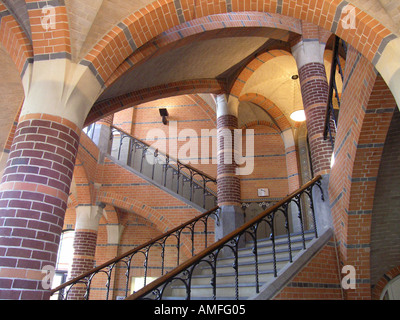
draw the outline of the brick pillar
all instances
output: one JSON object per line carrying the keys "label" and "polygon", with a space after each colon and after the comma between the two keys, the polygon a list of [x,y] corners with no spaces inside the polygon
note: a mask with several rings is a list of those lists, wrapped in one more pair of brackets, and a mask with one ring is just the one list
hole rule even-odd
{"label": "brick pillar", "polygon": [[79,144],[80,129],[73,123],[63,118],[45,114],[29,114],[21,117],[18,124],[0,187],[0,299],[33,299],[37,300],[49,298],[49,288],[41,282],[46,274],[42,272],[43,268],[49,266],[54,268],[66,209],[76,156]]}
{"label": "brick pillar", "polygon": [[[74,242],[73,246],[74,250],[72,265],[68,276],[69,280],[79,276],[95,267],[95,255],[96,249],[98,228],[100,219],[103,213],[103,207],[95,206],[78,206],[76,209],[76,224]],[[70,300],[83,300],[86,290],[86,286],[78,284],[71,288],[67,298]]]}
{"label": "brick pillar", "polygon": [[[304,108],[306,116],[306,121],[311,157],[311,164],[314,176],[321,175],[322,177],[321,186],[324,192],[325,199],[329,199],[328,187],[331,168],[331,160],[333,152],[329,139],[324,140],[324,136],[325,117],[328,98],[329,87],[324,64],[324,59],[325,43],[310,36],[308,39],[302,40],[292,47],[292,52],[297,64]],[[328,228],[332,227],[332,218],[329,205],[329,201],[322,201],[319,193],[315,193],[313,199],[315,211],[318,212],[316,219],[316,226],[320,234]],[[320,33],[315,36],[323,37]],[[321,33],[326,37],[326,33]]]}
{"label": "brick pillar", "polygon": [[216,229],[216,236],[217,240],[222,238],[242,225],[244,221],[243,213],[241,209],[241,199],[240,178],[236,171],[237,167],[234,157],[235,152],[234,141],[234,130],[238,128],[238,101],[233,99],[228,103],[225,95],[219,95],[216,100],[217,104],[217,135],[218,147],[217,157],[218,161],[217,168],[217,182],[218,204],[221,209],[221,223]]}
{"label": "brick pillar", "polygon": [[306,119],[311,156],[313,172],[315,176],[320,174],[325,175],[330,173],[331,159],[333,150],[329,140],[324,140],[323,133],[324,133],[325,117],[328,98],[328,89],[329,87],[324,64],[323,57],[324,45],[320,44],[319,40],[311,40],[307,41],[301,41],[292,48],[292,51],[298,66],[300,82]]}

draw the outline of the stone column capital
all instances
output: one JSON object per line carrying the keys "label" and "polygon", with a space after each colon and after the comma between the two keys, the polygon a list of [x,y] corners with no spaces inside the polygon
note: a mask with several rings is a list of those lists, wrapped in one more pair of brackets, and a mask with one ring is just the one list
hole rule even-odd
{"label": "stone column capital", "polygon": [[308,64],[313,63],[317,63],[324,64],[324,58],[325,44],[320,42],[318,39],[304,39],[291,47],[293,57],[295,58],[298,68],[299,69]]}
{"label": "stone column capital", "polygon": [[76,230],[92,230],[97,232],[99,224],[99,222],[103,214],[103,208],[100,206],[78,206],[76,209]]}

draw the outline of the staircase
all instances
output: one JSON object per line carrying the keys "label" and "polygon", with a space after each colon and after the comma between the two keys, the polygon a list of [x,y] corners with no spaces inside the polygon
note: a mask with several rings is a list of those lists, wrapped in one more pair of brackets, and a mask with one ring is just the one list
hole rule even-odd
{"label": "staircase", "polygon": [[[275,253],[276,263],[274,267],[274,256],[271,240],[268,238],[257,241],[258,255],[258,271],[255,270],[255,261],[254,246],[252,242],[247,242],[244,247],[238,250],[238,295],[240,300],[246,300],[258,293],[256,274],[258,275],[258,287],[262,286],[275,277],[275,269],[277,274],[285,266],[304,248],[302,234],[294,233],[291,236],[291,250],[292,258],[291,260],[287,236],[278,236],[275,240]],[[236,280],[235,266],[235,261],[234,257],[219,257],[216,267],[217,280],[216,285],[216,300],[232,300],[236,299],[236,290],[235,286]],[[209,264],[203,263],[192,278],[191,283],[191,292],[190,296],[192,300],[209,300],[213,298],[213,289],[211,284],[213,273],[212,267]],[[177,280],[176,283],[172,283],[168,291],[164,293],[163,300],[185,300],[187,295],[186,287]],[[305,233],[305,242],[306,246],[316,236],[311,230]]]}
{"label": "staircase", "polygon": [[172,194],[183,200],[185,200],[201,209],[209,210],[213,208],[217,205],[217,200],[216,179],[192,166],[183,163],[167,154],[155,149],[147,143],[136,138],[116,127],[111,126],[111,134],[109,156],[117,163],[127,167],[135,172],[139,176],[150,181],[159,188]]}
{"label": "staircase", "polygon": [[[314,208],[314,200],[316,196],[324,200],[321,184],[321,176],[318,176],[298,190],[280,201],[220,240],[209,245],[209,223],[219,225],[221,210],[217,207],[120,256],[113,259],[52,290],[52,294],[57,293],[61,299],[69,299],[69,292],[75,288],[83,288],[83,299],[89,299],[94,281],[98,278],[105,286],[104,290],[96,286],[95,290],[103,292],[105,300],[122,297],[114,294],[114,290],[122,291],[126,300],[147,299],[188,300],[192,299],[205,300],[249,299],[260,293],[265,293],[265,285],[283,280],[287,277],[288,269],[299,269],[305,264],[304,257],[311,258],[309,247],[314,247],[319,237],[316,225],[316,214]],[[154,250],[158,256],[161,273],[156,280],[146,285],[146,278],[148,270],[148,260]],[[145,287],[130,295],[129,286],[131,278],[135,274],[145,274]],[[125,279],[121,287],[115,288],[115,279],[123,274]],[[176,257],[175,266],[167,267],[165,258]],[[311,211],[311,229],[306,228],[306,219],[309,215],[308,209]],[[138,257],[142,257],[143,261],[141,270],[133,261]],[[297,218],[296,232],[291,231],[294,218]],[[313,189],[319,189],[316,195]],[[199,248],[198,243],[202,244],[203,248]],[[186,257],[182,258],[184,252]]]}
{"label": "staircase", "polygon": [[[194,299],[203,300],[249,299],[258,294],[264,294],[268,291],[267,284],[283,282],[288,279],[288,272],[293,276],[307,261],[303,261],[304,257],[311,258],[320,242],[316,225],[316,216],[314,208],[314,187],[318,187],[322,202],[324,198],[321,185],[321,176],[318,176],[301,188],[242,226],[169,272],[128,297],[127,300],[143,299],[148,300],[180,299],[190,300]],[[305,231],[304,210],[307,206],[312,210],[313,226],[310,231]],[[299,223],[299,233],[291,233],[291,218],[297,212]],[[260,232],[265,225],[270,236],[266,239],[260,237]],[[308,243],[314,249],[310,251],[307,247]],[[283,215],[283,221],[278,218]]]}

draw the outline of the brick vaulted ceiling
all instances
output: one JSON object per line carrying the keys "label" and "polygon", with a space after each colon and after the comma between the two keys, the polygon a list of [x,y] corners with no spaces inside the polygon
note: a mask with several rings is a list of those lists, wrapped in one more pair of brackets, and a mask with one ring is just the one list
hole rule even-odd
{"label": "brick vaulted ceiling", "polygon": [[[65,0],[69,17],[72,45],[74,54],[73,55],[76,59],[81,58],[96,44],[99,39],[115,25],[131,13],[153,2],[153,0],[87,0],[83,1],[79,0]],[[348,2],[355,5],[375,18],[395,33],[400,34],[400,4],[398,0],[348,0]],[[17,2],[13,0],[11,2]]]}
{"label": "brick vaulted ceiling", "polygon": [[[287,32],[276,36],[264,28],[264,33],[258,31],[239,36],[219,35],[212,37],[191,39],[154,55],[125,74],[111,86],[100,96],[99,100],[107,99],[130,91],[158,85],[158,84],[190,79],[221,78],[229,84],[256,54],[269,48],[268,46],[277,47],[276,42],[286,42],[291,34]],[[153,0],[63,0],[66,6],[70,31],[72,54],[72,61],[79,62],[105,34],[130,14],[153,2]],[[290,81],[290,75],[296,72],[289,57],[267,62],[250,80],[245,90],[268,96],[279,107],[287,110],[281,110],[288,115],[292,109],[300,105],[301,99],[296,84]],[[400,4],[398,0],[347,0],[378,20],[395,34],[400,35]],[[8,94],[0,97],[0,102],[5,108],[9,114],[4,114],[3,118],[9,118],[13,120],[23,98],[22,86],[15,84],[19,73],[11,68],[1,68],[2,84],[6,87],[8,81],[13,89]],[[25,0],[0,0],[15,18],[30,40],[30,28]],[[3,62],[7,59],[5,50],[0,50],[0,57]],[[256,80],[265,83],[264,90],[255,84]],[[275,42],[271,46],[271,39],[279,38]],[[267,78],[262,81],[262,75]],[[289,97],[294,102],[288,102]],[[271,87],[275,88],[272,94]],[[12,100],[9,95],[15,96]]]}

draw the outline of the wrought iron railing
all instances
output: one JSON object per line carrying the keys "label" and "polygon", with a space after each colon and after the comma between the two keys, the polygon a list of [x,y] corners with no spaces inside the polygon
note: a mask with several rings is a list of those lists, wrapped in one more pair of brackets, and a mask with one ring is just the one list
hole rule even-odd
{"label": "wrought iron railing", "polygon": [[[67,300],[72,298],[71,293],[78,286],[83,293],[80,298],[86,300],[90,299],[92,285],[96,281],[96,277],[100,277],[103,282],[103,287],[94,289],[103,291],[103,299],[107,300],[115,298],[109,293],[114,291],[112,284],[113,279],[115,281],[116,273],[123,275],[124,283],[122,297],[127,297],[130,293],[130,279],[136,275],[143,277],[144,285],[146,285],[149,274],[151,259],[155,259],[157,264],[154,268],[159,274],[156,276],[163,276],[167,270],[180,265],[182,261],[182,254],[185,252],[187,257],[193,256],[198,252],[209,246],[210,238],[214,243],[214,226],[219,224],[219,213],[220,209],[217,207],[169,231],[164,234],[141,245],[91,270],[86,272],[78,277],[70,280],[51,291],[51,295],[58,294],[60,300]],[[171,258],[176,261],[171,263]],[[135,259],[139,260],[135,264]],[[120,292],[121,288],[117,288]]]}
{"label": "wrought iron railing", "polygon": [[182,196],[188,200],[206,209],[211,209],[217,205],[216,183],[216,179],[201,171],[176,159],[175,159],[144,142],[132,136],[118,128],[111,126],[111,136],[112,142],[111,155],[120,161],[163,186]]}
{"label": "wrought iron railing", "polygon": [[235,277],[235,296],[238,301],[239,297],[239,267],[238,254],[241,242],[244,237],[249,236],[252,240],[254,264],[255,293],[259,293],[260,289],[259,274],[258,240],[259,240],[258,230],[262,224],[266,224],[269,230],[269,236],[272,246],[274,276],[277,277],[276,236],[275,229],[280,226],[275,226],[275,220],[279,214],[284,216],[283,224],[286,230],[287,244],[290,258],[289,262],[293,262],[292,249],[292,243],[290,229],[289,207],[293,204],[297,208],[301,231],[300,231],[303,249],[306,249],[305,231],[303,224],[303,214],[302,209],[304,201],[308,201],[312,213],[315,238],[318,237],[316,218],[314,207],[314,194],[313,190],[316,185],[319,188],[323,202],[324,200],[323,191],[321,185],[321,176],[318,176],[298,190],[277,203],[258,216],[246,223],[240,228],[223,238],[192,258],[188,260],[175,269],[170,271],[164,276],[156,280],[127,298],[128,300],[145,299],[149,299],[162,300],[165,292],[172,287],[173,283],[176,282],[183,284],[186,290],[186,300],[191,300],[191,293],[192,279],[202,264],[208,265],[211,270],[211,280],[209,285],[212,290],[212,297],[208,297],[215,300],[217,295],[217,273],[218,259],[221,253],[226,254],[226,251],[230,252],[234,262],[232,266]]}
{"label": "wrought iron railing", "polygon": [[341,57],[340,53],[346,55],[347,50],[347,46],[345,42],[341,39],[335,35],[332,60],[330,77],[329,84],[329,93],[326,112],[325,118],[324,137],[325,141],[329,138],[333,149],[334,147],[334,139],[337,128],[340,106],[341,96],[339,92],[338,85],[336,78],[337,74],[339,73],[343,84],[344,74],[344,69],[341,62]]}

